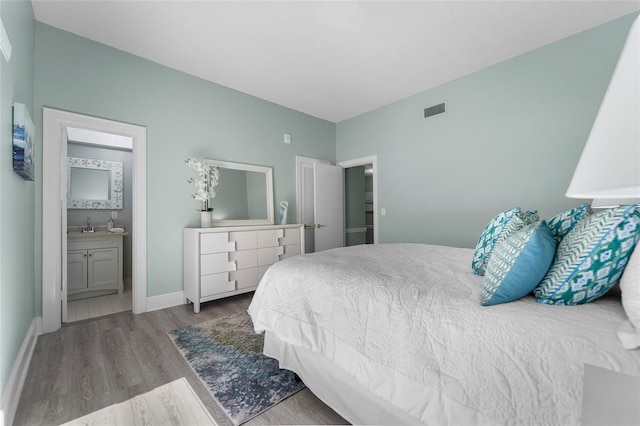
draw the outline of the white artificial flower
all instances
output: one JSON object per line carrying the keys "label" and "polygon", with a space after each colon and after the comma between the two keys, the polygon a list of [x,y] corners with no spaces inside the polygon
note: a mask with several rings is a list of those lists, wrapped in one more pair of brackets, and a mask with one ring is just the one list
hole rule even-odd
{"label": "white artificial flower", "polygon": [[185,162],[187,166],[194,169],[197,174],[197,178],[191,178],[186,182],[195,184],[196,191],[191,197],[202,202],[202,211],[214,210],[209,207],[209,200],[215,197],[216,193],[214,187],[218,185],[219,179],[219,167],[209,167],[203,164],[203,162],[192,159],[187,159]]}

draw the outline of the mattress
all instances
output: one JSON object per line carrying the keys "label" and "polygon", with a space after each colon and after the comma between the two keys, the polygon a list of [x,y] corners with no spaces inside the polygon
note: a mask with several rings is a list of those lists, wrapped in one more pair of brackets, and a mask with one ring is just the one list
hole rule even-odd
{"label": "mattress", "polygon": [[[287,259],[269,268],[257,289],[249,309],[256,331],[273,333],[279,341],[318,354],[348,382],[354,381],[374,399],[383,399],[394,409],[406,413],[410,423],[503,424],[579,424],[582,394],[582,373],[585,363],[636,376],[640,375],[640,351],[625,351],[616,337],[615,330],[626,318],[619,299],[611,295],[581,306],[560,306],[537,304],[531,296],[507,304],[485,307],[479,305],[483,278],[473,275],[470,266],[474,250],[419,244],[378,244],[336,249]],[[355,415],[346,420],[356,423],[363,422]],[[314,365],[304,365],[304,369],[314,369]]]}

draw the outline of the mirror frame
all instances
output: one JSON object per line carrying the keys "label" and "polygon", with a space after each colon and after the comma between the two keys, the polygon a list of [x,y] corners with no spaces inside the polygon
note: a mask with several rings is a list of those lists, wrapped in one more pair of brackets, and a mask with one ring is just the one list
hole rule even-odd
{"label": "mirror frame", "polygon": [[[273,186],[273,172],[272,167],[252,165],[248,164],[208,159],[203,159],[203,163],[209,167],[216,167],[229,169],[263,173],[265,174],[266,180],[267,215],[267,219],[255,219],[233,220],[231,219],[219,220],[212,219],[212,226],[216,227],[221,226],[234,226],[257,225],[274,225],[274,219]],[[223,184],[222,179],[219,184]]]}
{"label": "mirror frame", "polygon": [[[74,157],[69,156],[67,159],[67,209],[123,209],[123,162]],[[93,169],[98,170],[105,170],[110,172],[110,180],[109,199],[105,200],[97,200],[71,199],[71,168]]]}

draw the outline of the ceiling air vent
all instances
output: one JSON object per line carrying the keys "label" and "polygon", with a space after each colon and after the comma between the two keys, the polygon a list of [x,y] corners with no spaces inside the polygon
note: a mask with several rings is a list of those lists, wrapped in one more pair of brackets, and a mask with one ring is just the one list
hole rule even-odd
{"label": "ceiling air vent", "polygon": [[442,103],[429,107],[425,108],[424,111],[424,118],[428,118],[446,112],[445,105],[444,101]]}

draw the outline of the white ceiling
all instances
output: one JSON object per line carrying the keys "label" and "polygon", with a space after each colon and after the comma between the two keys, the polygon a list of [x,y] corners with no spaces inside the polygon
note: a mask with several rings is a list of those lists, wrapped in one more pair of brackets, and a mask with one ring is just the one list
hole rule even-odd
{"label": "white ceiling", "polygon": [[640,9],[640,1],[383,1],[373,2],[257,1],[114,1],[84,0],[78,1],[32,0],[34,14],[38,21],[193,75],[332,122],[339,122],[441,84]]}

